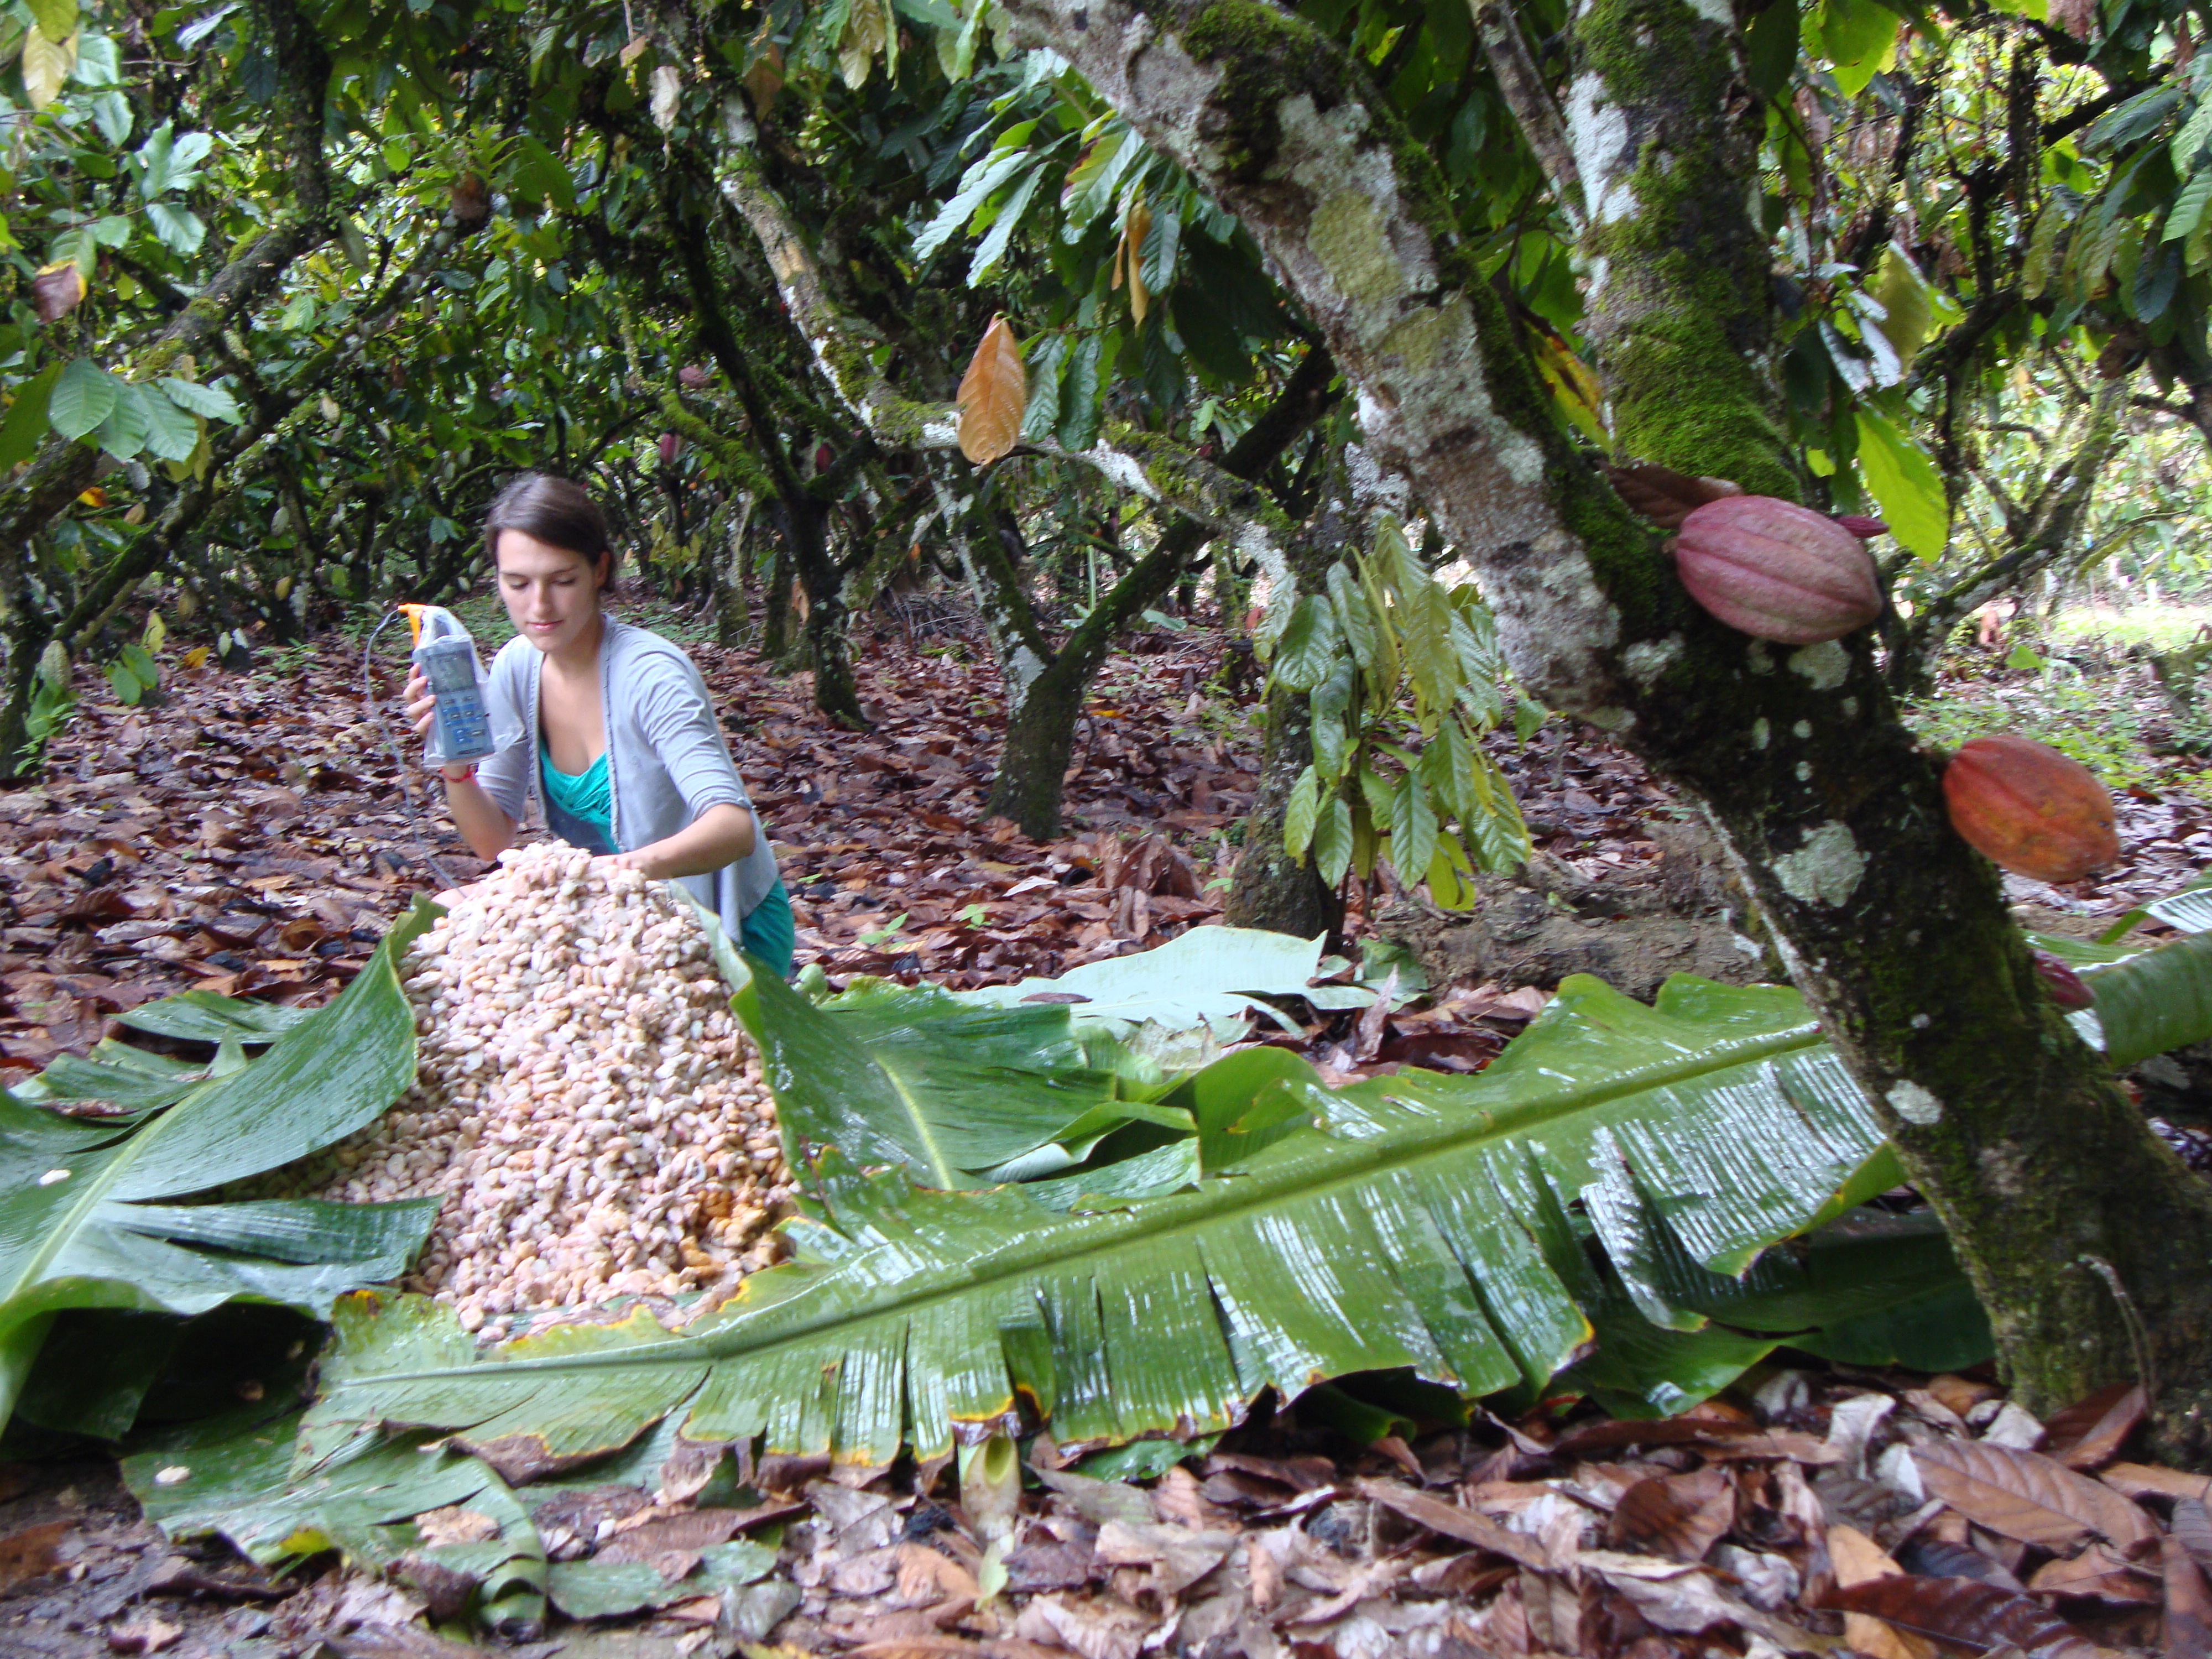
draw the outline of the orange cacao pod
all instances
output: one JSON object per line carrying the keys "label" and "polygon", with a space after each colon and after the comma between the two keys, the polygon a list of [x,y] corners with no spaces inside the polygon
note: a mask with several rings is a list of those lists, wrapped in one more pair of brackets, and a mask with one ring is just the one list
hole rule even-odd
{"label": "orange cacao pod", "polygon": [[2072,882],[2118,860],[2119,851],[2112,795],[2085,767],[2050,746],[2011,733],[1975,738],[1956,751],[1942,781],[1952,825],[1969,844],[2008,870],[2045,882]]}
{"label": "orange cacao pod", "polygon": [[1678,574],[1693,598],[1719,621],[1755,637],[1784,644],[1804,645],[1834,640],[1875,620],[1882,603],[1873,561],[1858,537],[1825,515],[1776,498],[1745,495],[1706,502],[1687,514],[1674,543]]}

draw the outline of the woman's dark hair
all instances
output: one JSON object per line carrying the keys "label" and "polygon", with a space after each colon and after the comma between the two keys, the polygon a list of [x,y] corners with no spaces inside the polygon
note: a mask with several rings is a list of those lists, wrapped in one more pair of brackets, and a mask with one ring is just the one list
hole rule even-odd
{"label": "woman's dark hair", "polygon": [[603,556],[609,561],[604,588],[612,588],[620,559],[602,512],[582,486],[568,479],[541,473],[523,473],[507,483],[492,501],[484,522],[484,548],[495,567],[500,533],[507,530],[518,531],[550,545],[576,553],[595,569]]}

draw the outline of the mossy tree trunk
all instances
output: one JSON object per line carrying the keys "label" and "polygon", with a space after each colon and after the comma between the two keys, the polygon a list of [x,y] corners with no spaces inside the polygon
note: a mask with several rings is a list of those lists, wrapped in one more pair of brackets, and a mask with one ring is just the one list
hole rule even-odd
{"label": "mossy tree trunk", "polygon": [[[1057,50],[1252,229],[1360,392],[1365,436],[1385,465],[1404,472],[1480,575],[1515,671],[1547,703],[1613,732],[1708,810],[1811,1006],[1951,1232],[1993,1322],[2003,1364],[2028,1408],[2045,1413],[2107,1382],[2141,1376],[2153,1386],[2165,1450],[2212,1463],[2212,1194],[2158,1141],[2052,1006],[2002,903],[1996,873],[1948,830],[1936,769],[1898,719],[1867,635],[1785,653],[1724,629],[1687,599],[1658,533],[1631,514],[1561,427],[1505,312],[1458,231],[1441,178],[1348,57],[1306,21],[1252,0],[1139,9],[1136,0],[1006,0],[1018,35]],[[1684,0],[1597,0],[1572,21],[1574,160],[1589,216],[1596,335],[1625,450],[1686,471],[1794,495],[1796,473],[1773,416],[1764,247],[1751,221],[1759,102],[1742,85],[1737,31]]]}

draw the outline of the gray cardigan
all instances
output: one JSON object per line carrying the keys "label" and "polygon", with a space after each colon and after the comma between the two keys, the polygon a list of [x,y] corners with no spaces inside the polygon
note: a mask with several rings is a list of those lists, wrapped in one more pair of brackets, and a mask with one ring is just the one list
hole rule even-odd
{"label": "gray cardigan", "polygon": [[[680,647],[647,630],[606,618],[600,657],[613,838],[617,850],[630,851],[679,832],[712,805],[727,803],[754,811],[718,723],[702,676]],[[501,810],[519,824],[530,802],[540,799],[538,697],[543,653],[526,638],[516,637],[501,649],[489,670],[488,696],[495,730],[502,710],[511,714],[526,739],[509,744],[479,765],[478,781]],[[683,885],[717,916],[733,941],[746,915],[774,886],[778,873],[764,823],[755,811],[755,848],[743,860],[707,873],[680,878]]]}

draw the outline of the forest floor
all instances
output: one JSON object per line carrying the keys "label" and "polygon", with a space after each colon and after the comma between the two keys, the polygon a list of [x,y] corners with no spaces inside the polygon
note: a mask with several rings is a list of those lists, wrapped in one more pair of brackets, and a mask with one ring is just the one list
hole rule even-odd
{"label": "forest floor", "polygon": [[[1135,1659],[1143,1652],[1378,1659],[1384,1656],[1771,1654],[1834,1650],[1921,1659],[1909,1627],[1977,1650],[2068,1642],[2201,1655],[2212,1618],[2208,1483],[2138,1463],[2136,1401],[2099,1401],[2075,1417],[2037,1425],[1986,1377],[1854,1371],[1782,1354],[1723,1399],[1658,1425],[1534,1413],[1359,1446],[1289,1410],[1234,1431],[1208,1454],[1134,1487],[1048,1470],[1015,1520],[1003,1593],[984,1594],[983,1541],[945,1483],[920,1493],[904,1476],[858,1491],[821,1481],[784,1494],[777,1568],[763,1583],[611,1626],[568,1626],[508,1651],[584,1659],[787,1653]],[[879,723],[865,737],[834,731],[811,710],[805,679],[772,677],[752,653],[695,645],[794,896],[802,963],[967,985],[1048,975],[1218,919],[1258,757],[1251,690],[1224,687],[1219,641],[1200,630],[1148,634],[1109,666],[1088,706],[1061,837],[1042,844],[982,814],[1000,731],[997,676],[972,641],[886,625],[859,641],[860,692]],[[121,707],[93,679],[39,787],[0,794],[0,1082],[98,1041],[119,1012],[185,988],[315,1003],[348,980],[410,897],[482,872],[440,821],[409,811],[383,718],[363,710],[358,650],[337,643],[269,655],[254,672],[174,669],[159,706]],[[0,1466],[0,1654],[451,1659],[471,1650],[424,1632],[417,1598],[318,1561],[272,1582],[214,1544],[173,1548],[141,1519],[108,1461]],[[1649,870],[1676,807],[1622,750],[1555,720],[1525,744],[1497,741],[1539,848],[1592,881]],[[2106,876],[2063,890],[2013,881],[2008,894],[2045,922],[2107,917],[2185,884],[2212,858],[2212,809],[2194,791],[2202,763],[2142,755],[2119,805],[2126,859]],[[684,1528],[706,1512],[612,1486],[565,1525]],[[1437,1000],[1484,1015],[1490,1052],[1541,1001],[1438,986]],[[1833,1590],[1887,1574],[1889,1626],[1841,1623]],[[1987,667],[1958,702],[2002,711],[2023,682]],[[2106,689],[2114,707],[2144,713],[2148,684],[2124,665]],[[380,693],[397,690],[396,659],[373,671]],[[1356,1056],[1316,1030],[1317,1058]]]}
{"label": "forest floor", "polygon": [[[1085,708],[1060,838],[1041,844],[983,811],[1004,721],[988,653],[956,632],[919,637],[885,623],[859,638],[857,678],[877,729],[862,736],[836,730],[811,709],[808,676],[774,677],[754,653],[693,643],[793,895],[800,964],[969,986],[1043,975],[1151,945],[1221,913],[1240,819],[1253,798],[1260,736],[1252,689],[1224,687],[1219,638],[1198,629],[1146,634],[1108,665]],[[308,1004],[322,1000],[360,968],[380,933],[412,898],[483,872],[422,790],[422,769],[397,763],[390,716],[404,659],[383,658],[371,672],[379,708],[363,707],[359,650],[338,640],[270,653],[256,671],[173,667],[159,704],[123,707],[96,675],[80,673],[77,719],[51,744],[44,781],[0,794],[0,1084],[97,1040],[118,1012],[185,988]],[[1930,707],[1922,722],[1951,742],[1978,731],[2028,727],[2095,753],[2083,730],[2120,754],[2122,861],[2104,874],[2059,889],[2008,876],[2008,896],[2041,915],[2111,916],[2191,881],[2212,857],[2212,805],[2195,790],[2204,761],[2148,756],[2133,737],[2157,701],[2144,675],[2123,662],[2103,687],[2103,723],[2087,726],[2033,678],[1984,667]],[[1539,848],[1592,882],[1644,871],[1661,857],[1654,830],[1686,816],[1623,750],[1556,719],[1522,744],[1503,732],[1492,740]],[[1370,931],[1356,896],[1347,930]]]}

